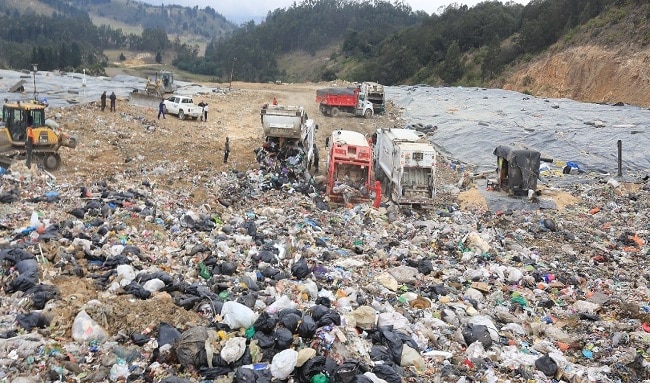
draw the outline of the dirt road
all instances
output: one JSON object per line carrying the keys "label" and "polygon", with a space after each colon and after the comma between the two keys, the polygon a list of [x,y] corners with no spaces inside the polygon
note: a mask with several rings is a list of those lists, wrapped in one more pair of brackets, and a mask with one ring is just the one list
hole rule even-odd
{"label": "dirt road", "polygon": [[[175,116],[168,115],[166,119],[157,120],[157,109],[129,104],[128,100],[118,100],[117,113],[101,112],[96,104],[83,105],[51,110],[49,114],[60,113],[58,120],[64,130],[76,134],[80,144],[76,150],[62,151],[63,167],[56,173],[77,179],[80,183],[124,173],[142,175],[147,174],[153,178],[163,177],[166,184],[186,181],[193,176],[211,171],[244,170],[257,167],[253,150],[262,145],[263,137],[260,116],[260,107],[276,97],[280,104],[303,106],[319,127],[317,131],[317,142],[321,153],[325,153],[324,147],[325,137],[336,129],[351,129],[367,134],[382,126],[392,126],[398,124],[392,113],[367,119],[344,114],[334,118],[324,116],[319,112],[315,97],[316,90],[326,84],[260,84],[234,83],[230,91],[227,84],[205,84],[215,90],[209,94],[193,96],[195,103],[206,102],[210,107],[207,121],[189,120],[181,121]],[[231,152],[228,165],[223,164],[223,148],[226,135],[230,138]],[[326,157],[321,154],[321,169]]]}

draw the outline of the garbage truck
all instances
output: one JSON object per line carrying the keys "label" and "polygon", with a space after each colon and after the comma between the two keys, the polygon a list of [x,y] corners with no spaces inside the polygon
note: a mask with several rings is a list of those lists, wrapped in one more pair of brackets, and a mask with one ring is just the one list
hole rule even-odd
{"label": "garbage truck", "polygon": [[326,145],[328,152],[326,167],[327,171],[327,179],[326,192],[330,202],[347,204],[366,201],[370,199],[372,167],[372,150],[368,141],[364,135],[358,132],[346,130],[336,130],[327,138]]}
{"label": "garbage truck", "polygon": [[382,128],[377,130],[373,139],[374,144],[373,148],[375,165],[375,178],[381,182],[383,193],[394,202],[398,204],[406,204],[424,207],[433,205],[435,194],[435,184],[437,153],[434,147],[427,139],[420,136],[414,129]]}
{"label": "garbage truck", "polygon": [[334,117],[338,116],[340,112],[345,112],[366,118],[371,118],[374,113],[374,107],[373,103],[367,100],[367,95],[362,90],[361,85],[354,87],[331,87],[318,89],[316,95],[316,102],[319,103],[319,109],[323,115]]}
{"label": "garbage truck", "polygon": [[305,171],[308,164],[313,161],[314,151],[314,143],[315,131],[317,127],[314,120],[310,119],[302,106],[272,105],[264,105],[261,110],[261,119],[265,140],[263,147],[267,158],[270,155],[290,166],[299,167],[301,172]]}

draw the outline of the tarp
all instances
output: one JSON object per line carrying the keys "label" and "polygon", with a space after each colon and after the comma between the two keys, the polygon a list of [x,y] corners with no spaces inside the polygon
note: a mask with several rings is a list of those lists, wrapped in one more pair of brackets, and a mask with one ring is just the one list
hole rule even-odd
{"label": "tarp", "polygon": [[[527,194],[528,190],[536,190],[537,186],[537,180],[539,176],[540,162],[540,152],[533,150],[522,148],[515,148],[508,146],[501,145],[494,150],[493,154],[507,161],[507,163],[499,162],[501,173],[507,175],[503,186],[507,187],[508,191],[516,195],[523,195]],[[501,170],[504,166],[506,170]]]}
{"label": "tarp", "polygon": [[632,171],[647,171],[650,167],[650,158],[647,154],[647,149],[650,145],[650,133],[647,127],[650,120],[650,110],[630,105],[621,106],[578,102],[570,99],[536,97],[513,91],[479,88],[415,86],[385,87],[386,98],[402,108],[402,116],[409,123],[438,128],[429,136],[434,144],[444,155],[459,160],[480,170],[494,170],[493,149],[499,145],[523,145],[540,151],[542,156],[565,162],[574,162],[583,170],[615,174],[617,169],[617,141],[622,140],[623,152],[622,164],[624,173]]}

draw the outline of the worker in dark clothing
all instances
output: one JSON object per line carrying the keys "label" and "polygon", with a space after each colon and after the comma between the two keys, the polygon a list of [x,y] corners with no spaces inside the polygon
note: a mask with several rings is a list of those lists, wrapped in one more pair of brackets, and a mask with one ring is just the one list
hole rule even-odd
{"label": "worker in dark clothing", "polygon": [[109,98],[110,98],[110,111],[116,112],[116,96],[114,92],[112,92]]}
{"label": "worker in dark clothing", "polygon": [[164,99],[161,99],[160,104],[159,102],[158,114],[157,119],[159,120],[162,114],[163,119],[166,119],[165,114]]}
{"label": "worker in dark clothing", "polygon": [[27,136],[25,144],[26,152],[26,164],[27,168],[31,168],[32,159],[33,153],[33,148],[35,140],[35,136],[33,130],[33,120],[31,116],[29,116],[28,121],[28,125],[26,130]]}
{"label": "worker in dark clothing", "polygon": [[106,106],[106,100],[107,96],[105,90],[100,97],[101,111],[104,111]]}
{"label": "worker in dark clothing", "polygon": [[226,164],[228,160],[230,149],[229,139],[230,138],[226,137],[224,149],[224,161],[223,159],[224,164]]}
{"label": "worker in dark clothing", "polygon": [[317,145],[314,142],[313,147],[313,162],[315,173],[318,173],[319,171],[319,153]]}

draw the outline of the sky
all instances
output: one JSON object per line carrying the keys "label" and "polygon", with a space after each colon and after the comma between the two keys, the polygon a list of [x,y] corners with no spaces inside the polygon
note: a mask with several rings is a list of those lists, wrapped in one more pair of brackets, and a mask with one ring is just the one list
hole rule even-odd
{"label": "sky", "polygon": [[[163,3],[169,5],[174,4],[191,7],[198,6],[202,8],[210,6],[229,20],[239,24],[252,20],[259,22],[267,15],[268,11],[277,9],[290,7],[294,2],[294,0],[142,0],[145,2],[158,5]],[[434,0],[403,0],[403,2],[411,6],[414,11],[422,10],[429,14],[438,13],[450,4],[456,3],[460,5],[468,5],[470,8],[483,0],[460,0],[456,1]],[[531,0],[513,0],[515,3],[526,4]],[[301,3],[303,0],[296,0],[295,3]]]}

